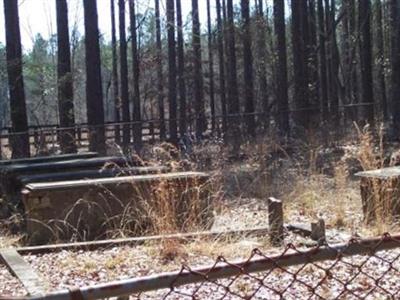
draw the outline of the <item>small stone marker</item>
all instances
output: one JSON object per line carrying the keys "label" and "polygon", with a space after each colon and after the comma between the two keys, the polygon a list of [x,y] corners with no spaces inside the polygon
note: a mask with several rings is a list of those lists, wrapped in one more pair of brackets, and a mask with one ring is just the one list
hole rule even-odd
{"label": "small stone marker", "polygon": [[325,242],[326,235],[325,234],[325,223],[323,219],[319,219],[318,222],[315,222],[311,223],[311,239],[312,239],[321,243]]}
{"label": "small stone marker", "polygon": [[283,229],[284,229],[283,222],[283,210],[282,201],[271,197],[268,200],[268,206],[269,226],[270,232],[269,232],[271,244],[275,246],[279,246],[283,244],[282,243],[284,238]]}

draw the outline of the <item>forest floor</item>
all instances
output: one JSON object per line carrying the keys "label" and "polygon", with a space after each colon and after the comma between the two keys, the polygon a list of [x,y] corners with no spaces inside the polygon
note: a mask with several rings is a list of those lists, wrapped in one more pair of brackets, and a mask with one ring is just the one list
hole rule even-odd
{"label": "forest floor", "polygon": [[[367,227],[363,222],[359,185],[359,181],[353,176],[355,172],[363,169],[362,159],[364,154],[379,153],[378,147],[369,140],[362,136],[359,142],[344,143],[330,148],[315,146],[305,149],[280,150],[278,155],[275,150],[281,148],[261,144],[244,148],[246,154],[240,163],[228,163],[213,159],[220,150],[220,146],[210,147],[206,146],[196,152],[196,158],[199,169],[213,168],[223,182],[224,190],[230,191],[220,198],[215,208],[215,219],[212,230],[231,230],[248,229],[268,226],[267,198],[273,196],[283,201],[285,223],[290,224],[300,223],[305,224],[324,218],[326,225],[326,240],[331,245],[346,242],[353,237],[370,237],[397,230],[395,226],[382,223]],[[185,242],[149,242],[141,245],[113,247],[91,251],[64,251],[53,253],[24,256],[25,260],[49,283],[51,290],[84,286],[116,280],[145,276],[170,271],[179,271],[183,263],[191,268],[214,264],[217,257],[222,256],[228,260],[247,259],[255,247],[267,255],[281,254],[284,248],[271,247],[267,236],[237,236],[235,237],[201,238]],[[0,263],[0,295],[23,295],[27,293],[19,282],[10,274],[5,266]],[[310,240],[287,231],[284,244],[290,243],[302,249],[310,246]],[[0,237],[0,248],[19,245],[21,241],[21,236],[8,234]],[[304,288],[292,286],[285,294],[285,299],[298,299]],[[289,274],[276,274],[267,278],[279,278],[280,286],[291,280]],[[309,270],[310,275],[304,276],[311,282],[323,274]],[[275,294],[268,290],[259,299],[272,299]],[[398,148],[393,143],[386,151],[385,157]],[[153,294],[155,299],[161,296],[161,291]],[[320,293],[331,293],[325,290]],[[170,299],[181,299],[177,296]]]}

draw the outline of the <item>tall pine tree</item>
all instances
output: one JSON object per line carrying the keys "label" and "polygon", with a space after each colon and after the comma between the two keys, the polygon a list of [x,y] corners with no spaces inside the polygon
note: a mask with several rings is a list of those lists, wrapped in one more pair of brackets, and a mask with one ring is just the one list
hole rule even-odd
{"label": "tall pine tree", "polygon": [[169,113],[169,137],[172,144],[177,144],[178,140],[177,131],[177,104],[176,100],[177,92],[177,78],[176,55],[175,26],[175,11],[174,0],[167,0],[166,4],[167,14],[167,25],[168,47],[168,91]]}
{"label": "tall pine tree", "polygon": [[96,151],[103,155],[106,152],[105,145],[104,114],[102,85],[100,52],[97,7],[97,0],[84,0],[84,20],[85,34],[86,66],[86,93],[87,119],[89,127],[89,149],[92,151]]}
{"label": "tall pine tree", "polygon": [[18,1],[12,0],[4,0],[4,9],[6,36],[6,54],[8,81],[10,102],[12,132],[17,133],[11,137],[12,158],[29,157],[30,155],[30,147],[28,131],[28,122],[26,110],[26,104],[22,66],[22,56],[21,41],[19,23]]}
{"label": "tall pine tree", "polygon": [[132,119],[134,123],[133,126],[133,131],[134,143],[136,151],[140,150],[142,146],[142,135],[141,112],[141,104],[140,97],[139,80],[140,72],[138,48],[137,33],[136,15],[135,6],[136,0],[129,0],[130,14],[130,20],[131,42],[132,57],[133,91],[133,114]]}
{"label": "tall pine tree", "polygon": [[122,121],[124,122],[123,129],[123,145],[124,151],[127,151],[130,143],[130,127],[128,123],[130,120],[129,95],[128,84],[128,74],[127,51],[126,33],[125,16],[125,0],[119,0],[119,27],[120,49],[120,78],[121,84],[120,88],[121,90],[120,94],[122,105]]}
{"label": "tall pine tree", "polygon": [[63,153],[71,153],[76,152],[75,137],[75,132],[73,128],[75,124],[73,94],[73,78],[71,70],[71,58],[69,37],[68,14],[67,0],[56,0],[57,30],[57,42],[58,46],[57,57],[58,97],[58,106],[60,123],[60,127],[69,129],[61,131],[59,135],[60,137],[60,145]]}

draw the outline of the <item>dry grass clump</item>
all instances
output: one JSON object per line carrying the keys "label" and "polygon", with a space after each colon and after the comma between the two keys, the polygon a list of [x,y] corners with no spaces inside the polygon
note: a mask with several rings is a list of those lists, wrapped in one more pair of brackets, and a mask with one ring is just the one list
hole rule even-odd
{"label": "dry grass clump", "polygon": [[324,219],[328,227],[340,228],[349,228],[358,227],[362,219],[361,212],[359,189],[356,183],[351,180],[348,162],[347,160],[348,156],[339,146],[325,147],[314,138],[310,138],[304,142],[300,142],[297,146],[297,150],[295,161],[291,166],[291,170],[280,171],[292,174],[291,180],[288,180],[282,185],[286,191],[281,197],[285,205],[285,211],[287,222],[300,223],[315,221],[320,218]]}
{"label": "dry grass clump", "polygon": [[[213,196],[209,182],[195,179],[189,179],[195,181],[191,183],[186,180],[174,183],[166,181],[161,181],[154,189],[152,193],[152,198],[145,200],[145,210],[151,222],[152,231],[157,234],[161,235],[169,233],[198,231],[210,228],[213,220],[212,201]],[[162,250],[160,254],[166,261],[182,255],[183,251],[179,240],[170,239],[166,239],[162,241]],[[181,185],[186,183],[186,187]]]}
{"label": "dry grass clump", "polygon": [[335,205],[333,211],[334,216],[332,221],[332,225],[337,228],[342,228],[346,226],[346,218],[347,220],[346,211],[346,201],[352,200],[346,197],[345,197],[348,186],[348,182],[349,174],[347,166],[343,162],[339,162],[334,170],[334,179],[335,189],[339,195],[343,195],[342,197],[338,197]]}
{"label": "dry grass clump", "polygon": [[[159,180],[156,185],[150,187],[150,192],[151,198],[143,196],[140,201],[144,211],[145,217],[150,226],[150,232],[154,234],[162,235],[171,233],[199,231],[211,228],[214,216],[213,213],[213,203],[217,200],[220,195],[218,187],[217,174],[209,178],[191,178],[179,180],[174,182],[166,180]],[[183,158],[178,149],[170,144],[164,143],[153,149],[155,160],[159,163],[169,166],[172,171],[176,171],[189,170],[194,168],[194,164],[188,160]],[[172,260],[176,257],[183,256],[185,252],[179,239],[163,239],[161,245],[160,256],[166,261]]]}
{"label": "dry grass clump", "polygon": [[359,146],[358,153],[358,159],[364,171],[369,170],[378,169],[384,167],[385,160],[384,139],[383,126],[379,126],[378,137],[378,142],[373,134],[369,125],[365,125],[361,130],[356,123],[355,125],[358,135]]}
{"label": "dry grass clump", "polygon": [[232,260],[240,258],[247,258],[249,254],[253,249],[257,248],[259,249],[270,248],[268,241],[270,240],[263,238],[259,238],[249,237],[244,235],[242,236],[221,236],[213,238],[206,238],[198,239],[184,244],[184,248],[186,252],[192,255],[208,257],[213,258],[219,257],[223,257],[229,260]]}
{"label": "dry grass clump", "polygon": [[362,215],[360,195],[358,186],[356,182],[346,181],[346,184],[342,186],[338,185],[343,175],[341,174],[342,170],[338,170],[338,175],[331,177],[322,174],[309,176],[301,178],[295,183],[292,190],[286,197],[282,197],[284,202],[285,222],[290,223],[307,223],[314,222],[320,218],[324,219],[327,228],[333,228],[343,230],[349,230],[357,232],[361,229],[362,221]]}
{"label": "dry grass clump", "polygon": [[[281,184],[281,189],[285,191],[280,197],[284,200],[286,217],[288,222],[298,222],[311,221],[321,217],[325,219],[328,227],[343,228],[358,232],[368,230],[375,234],[393,230],[397,220],[393,218],[393,212],[399,196],[396,192],[398,184],[398,180],[385,181],[377,179],[371,179],[369,183],[372,197],[371,201],[377,204],[374,208],[375,221],[369,227],[364,227],[359,185],[352,175],[359,170],[370,170],[384,168],[388,163],[388,152],[385,148],[384,137],[384,131],[382,126],[374,133],[368,125],[361,129],[356,125],[358,140],[356,144],[344,140],[344,146],[323,147],[312,139],[304,143],[300,142],[296,145],[298,152],[294,158],[289,158],[294,162],[289,169],[281,170],[278,175],[291,172],[297,175]],[[326,164],[329,159],[330,170],[319,166]]]}
{"label": "dry grass clump", "polygon": [[[396,190],[397,180],[382,180],[375,178],[366,179],[365,177],[364,182],[369,193],[367,198],[368,205],[373,205],[367,209],[365,219],[369,224],[373,224],[378,231],[384,232],[388,224],[393,223],[393,211],[395,203],[392,198],[397,196],[392,193]],[[380,126],[377,137],[375,137],[368,125],[361,129],[356,125],[359,141],[358,159],[364,171],[378,169],[385,167],[385,163],[386,159],[385,155],[383,126]]]}
{"label": "dry grass clump", "polygon": [[0,248],[6,248],[13,247],[21,245],[23,238],[23,237],[24,236],[11,234],[8,230],[0,230]]}

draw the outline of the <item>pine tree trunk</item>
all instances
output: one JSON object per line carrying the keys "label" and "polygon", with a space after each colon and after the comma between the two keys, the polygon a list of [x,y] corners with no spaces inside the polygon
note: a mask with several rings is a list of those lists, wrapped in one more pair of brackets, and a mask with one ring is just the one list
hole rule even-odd
{"label": "pine tree trunk", "polygon": [[174,0],[167,0],[166,4],[167,14],[167,24],[168,46],[168,90],[169,112],[169,137],[172,144],[177,144],[178,140],[177,133],[177,108],[176,99],[177,93],[176,89],[177,85],[176,57],[175,27],[175,13]]}
{"label": "pine tree trunk", "polygon": [[[358,34],[356,26],[356,9],[355,0],[347,0],[348,2],[347,14],[348,28],[349,33],[348,34],[348,60],[349,66],[348,84],[347,88],[349,89],[348,95],[350,105],[356,105],[359,101],[358,90],[358,78],[357,67],[358,63],[357,54],[357,44]],[[349,117],[352,121],[356,121],[358,117],[358,110],[357,106],[350,106],[347,110],[349,113]]]}
{"label": "pine tree trunk", "polygon": [[276,92],[277,97],[278,113],[278,125],[279,129],[285,136],[289,135],[289,118],[288,89],[287,57],[286,40],[285,17],[285,11],[284,0],[274,0],[274,23],[276,39],[277,50],[277,59]]}
{"label": "pine tree trunk", "polygon": [[123,148],[125,153],[127,151],[130,143],[130,125],[128,124],[130,121],[129,93],[128,86],[128,74],[127,51],[126,33],[125,16],[125,0],[119,0],[119,27],[120,49],[120,70],[121,90],[120,94],[122,105],[122,121],[124,122],[123,129]]}
{"label": "pine tree trunk", "polygon": [[[350,69],[350,79],[351,85],[350,83],[351,93],[351,104],[355,104],[359,103],[359,88],[358,79],[357,64],[358,66],[357,57],[357,39],[358,35],[356,25],[356,7],[355,0],[349,0],[349,21],[350,43],[350,50],[351,48],[350,57],[350,64],[351,62]],[[351,112],[352,120],[357,120],[358,111],[357,107],[352,107]]]}
{"label": "pine tree trunk", "polygon": [[178,81],[179,103],[179,128],[181,137],[187,134],[186,103],[186,95],[185,72],[184,41],[183,32],[182,13],[181,4],[181,0],[176,0],[177,20],[177,27],[178,35],[177,33],[178,61]]}
{"label": "pine tree trunk", "polygon": [[293,58],[294,80],[294,102],[296,111],[295,116],[295,123],[300,131],[308,130],[308,117],[309,113],[308,88],[306,57],[307,34],[304,30],[304,18],[305,14],[302,1],[291,1],[292,11],[292,36]]}
{"label": "pine tree trunk", "polygon": [[[111,34],[112,42],[111,40],[112,46],[112,84],[113,88],[114,106],[114,119],[116,123],[120,123],[120,109],[121,103],[120,105],[119,89],[118,70],[118,66],[116,34],[115,10],[115,0],[110,0],[111,8]],[[118,124],[115,128],[115,141],[118,145],[121,141],[120,136],[120,127]]]}
{"label": "pine tree trunk", "polygon": [[224,47],[224,43],[223,39],[224,35],[223,28],[221,13],[221,5],[220,0],[216,0],[217,25],[217,33],[218,53],[219,75],[219,92],[221,105],[222,115],[223,116],[222,121],[222,131],[225,135],[227,128],[227,116],[226,118],[227,113],[226,100],[225,77],[225,64]]}
{"label": "pine tree trunk", "polygon": [[245,104],[245,112],[246,116],[245,118],[246,122],[247,132],[250,137],[255,137],[255,131],[256,129],[254,113],[254,99],[253,68],[252,45],[250,25],[250,17],[249,0],[241,0],[241,4],[242,24],[243,24],[242,31],[243,36],[242,40],[243,44],[243,53],[244,75],[244,82]]}
{"label": "pine tree trunk", "polygon": [[398,134],[400,130],[400,18],[399,14],[400,4],[397,0],[391,0],[390,3],[391,42],[391,70],[392,68],[391,77],[391,99],[393,123],[394,127],[393,132],[398,141]]}
{"label": "pine tree trunk", "polygon": [[69,37],[68,14],[68,9],[66,0],[56,0],[57,26],[57,41],[58,45],[57,58],[58,95],[58,104],[60,123],[60,127],[69,129],[63,130],[59,133],[61,149],[63,153],[71,153],[76,152],[75,137],[75,132],[73,128],[75,124],[73,96],[73,79],[71,69],[71,61]]}
{"label": "pine tree trunk", "polygon": [[329,107],[327,85],[327,78],[326,55],[326,38],[325,21],[323,4],[323,0],[317,0],[318,23],[319,41],[319,66],[320,88],[320,98],[322,114],[322,120],[328,120],[329,112]]}
{"label": "pine tree trunk", "polygon": [[372,68],[372,49],[370,27],[371,8],[370,4],[370,0],[359,0],[359,26],[360,38],[359,43],[360,51],[361,73],[361,83],[362,101],[364,105],[361,108],[363,113],[361,115],[362,121],[369,123],[373,128],[374,124],[374,104],[373,91]]}
{"label": "pine tree trunk", "polygon": [[196,136],[201,137],[203,133],[207,128],[207,122],[205,118],[205,113],[203,85],[202,63],[201,44],[201,40],[200,25],[198,7],[198,0],[192,0],[192,37],[193,51],[194,79],[193,77],[194,93],[195,110],[196,118]]}
{"label": "pine tree trunk", "polygon": [[[319,113],[319,90],[320,82],[318,74],[319,67],[318,64],[317,27],[316,8],[316,4],[315,0],[308,0],[309,34],[309,53],[308,66],[310,71],[309,74],[309,86],[310,104],[313,109],[312,113],[314,116],[316,121],[321,119]],[[318,124],[319,122],[314,123]]]}
{"label": "pine tree trunk", "polygon": [[326,56],[327,78],[327,89],[328,97],[329,117],[329,121],[333,120],[332,119],[331,111],[332,109],[331,105],[332,103],[332,48],[332,40],[331,36],[332,32],[330,8],[330,4],[329,0],[324,0],[324,15],[325,19],[326,41]]}
{"label": "pine tree trunk", "polygon": [[235,37],[234,17],[233,10],[233,5],[232,0],[227,0],[227,36],[226,40],[228,53],[227,54],[227,63],[228,67],[227,71],[228,101],[228,110],[229,114],[228,119],[229,126],[228,133],[228,139],[231,143],[233,147],[232,153],[236,154],[238,153],[241,141],[239,122],[239,116],[240,110],[238,93],[237,76],[237,64],[236,60]]}
{"label": "pine tree trunk", "polygon": [[12,158],[30,157],[30,147],[28,131],[28,122],[26,110],[26,102],[25,98],[23,74],[22,67],[22,58],[21,41],[19,23],[18,2],[14,0],[4,0],[4,9],[6,36],[6,52],[7,68],[11,115],[12,133],[17,133],[16,135],[12,136],[10,141],[12,152]]}
{"label": "pine tree trunk", "polygon": [[258,31],[256,37],[256,44],[258,61],[257,62],[258,67],[257,68],[258,82],[260,94],[260,101],[262,106],[263,112],[262,123],[265,131],[268,129],[270,121],[270,114],[267,79],[267,49],[266,38],[267,26],[264,14],[263,1],[261,0],[255,0],[256,8],[256,15],[257,25]]}
{"label": "pine tree trunk", "polygon": [[157,71],[157,78],[158,104],[159,120],[160,140],[165,140],[166,138],[165,114],[164,109],[163,74],[162,61],[162,52],[161,29],[159,0],[155,0],[155,16],[156,38],[156,43],[157,53],[156,57]]}
{"label": "pine tree trunk", "polygon": [[376,24],[375,22],[376,30],[376,47],[377,51],[376,56],[377,63],[378,83],[378,87],[380,98],[380,108],[382,115],[384,121],[388,121],[387,100],[386,92],[385,71],[385,65],[384,42],[383,33],[382,10],[382,5],[381,0],[376,0],[375,2]]}
{"label": "pine tree trunk", "polygon": [[214,75],[214,62],[213,53],[212,48],[213,50],[212,36],[211,15],[210,0],[207,0],[207,17],[208,39],[208,48],[209,70],[209,91],[210,103],[212,132],[214,133],[216,128],[216,121],[215,116],[216,118],[215,109],[215,98]]}
{"label": "pine tree trunk", "polygon": [[351,36],[349,23],[350,19],[350,0],[343,0],[341,10],[343,15],[342,28],[342,58],[343,74],[342,76],[345,83],[344,90],[344,95],[345,93],[343,104],[345,105],[344,114],[344,125],[346,126],[350,124],[355,119],[352,115],[352,111],[351,106],[346,106],[352,104],[352,86],[353,82],[351,80],[352,57],[351,56],[352,51],[351,46],[351,42],[350,38]]}
{"label": "pine tree trunk", "polygon": [[97,4],[96,0],[84,0],[84,7],[85,38],[86,60],[86,76],[87,74],[86,89],[87,119],[89,127],[89,151],[96,151],[101,154],[106,154],[105,143],[104,118],[103,95],[102,89],[101,66],[98,23],[97,8]]}
{"label": "pine tree trunk", "polygon": [[133,126],[133,131],[134,143],[136,151],[139,152],[142,147],[142,133],[141,112],[141,108],[140,93],[139,84],[140,70],[138,49],[137,40],[136,17],[135,6],[136,0],[129,0],[130,14],[130,25],[131,37],[132,59],[133,88],[133,112],[132,119],[134,123]]}
{"label": "pine tree trunk", "polygon": [[336,21],[335,23],[336,5],[335,0],[331,0],[330,7],[327,12],[328,13],[329,31],[328,31],[330,38],[330,52],[329,50],[330,56],[330,79],[330,108],[331,121],[334,129],[338,129],[340,125],[339,106],[339,97],[338,93],[339,85],[339,55],[336,36]]}

